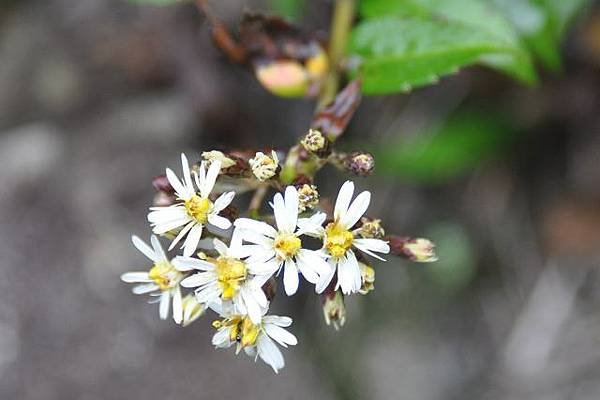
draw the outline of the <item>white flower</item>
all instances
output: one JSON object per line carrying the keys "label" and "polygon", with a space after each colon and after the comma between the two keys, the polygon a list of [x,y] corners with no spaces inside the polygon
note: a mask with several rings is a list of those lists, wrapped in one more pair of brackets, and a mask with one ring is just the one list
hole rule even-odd
{"label": "white flower", "polygon": [[323,274],[321,279],[317,285],[317,289],[319,293],[323,292],[329,284],[337,271],[337,283],[335,289],[341,287],[342,293],[347,294],[357,292],[361,289],[362,279],[359,264],[352,248],[354,248],[379,259],[386,261],[372,252],[389,253],[390,249],[388,243],[379,239],[358,237],[360,229],[351,230],[367,210],[370,202],[370,192],[364,190],[352,201],[354,190],[354,183],[347,180],[340,189],[336,202],[334,212],[334,221],[327,225],[321,232],[323,236],[323,254],[328,259],[329,269],[327,273]]}
{"label": "white flower", "polygon": [[247,261],[259,273],[270,277],[284,266],[284,275],[283,279],[286,295],[293,295],[297,290],[299,284],[298,269],[307,281],[316,284],[320,278],[320,273],[329,271],[329,266],[317,251],[305,249],[302,244],[301,235],[305,234],[313,234],[322,229],[322,224],[327,216],[323,213],[318,213],[309,218],[298,219],[298,194],[295,186],[288,186],[285,191],[285,199],[279,192],[273,197],[273,207],[277,229],[264,222],[243,218],[237,219],[234,224],[238,228],[242,229],[244,240],[255,244],[246,246],[251,255]]}
{"label": "white flower", "polygon": [[187,235],[182,247],[184,256],[191,256],[196,249],[202,233],[203,228],[207,223],[222,229],[227,229],[231,226],[231,222],[218,214],[232,202],[235,192],[224,193],[213,203],[209,198],[220,170],[221,164],[219,160],[212,161],[206,173],[205,161],[200,164],[199,174],[194,172],[194,177],[199,193],[195,189],[192,180],[192,175],[187,158],[183,153],[181,156],[184,179],[180,181],[171,169],[166,169],[167,178],[174,189],[177,199],[181,201],[173,205],[165,207],[151,207],[148,216],[148,220],[151,224],[154,233],[161,235],[173,230],[181,228],[179,232],[170,245],[170,251],[183,237]]}
{"label": "white flower", "polygon": [[176,257],[172,262],[178,269],[183,271],[198,270],[202,271],[185,278],[180,284],[184,287],[192,287],[197,288],[195,292],[197,302],[204,304],[211,304],[217,302],[232,302],[237,312],[249,315],[252,321],[259,322],[263,313],[268,306],[268,301],[261,287],[266,281],[265,277],[254,277],[254,270],[241,259],[247,256],[238,233],[235,230],[229,248],[220,239],[214,239],[214,247],[220,255],[216,258],[201,259],[189,257]]}
{"label": "white flower", "polygon": [[276,374],[285,364],[283,356],[276,343],[283,347],[290,345],[296,345],[297,341],[296,337],[284,328],[291,325],[292,319],[288,317],[263,315],[259,322],[255,323],[246,316],[241,315],[224,313],[220,315],[225,319],[213,322],[213,326],[218,329],[212,339],[212,344],[217,348],[228,348],[236,343],[236,355],[243,348],[246,354],[256,359],[259,357],[266,363],[271,366]]}
{"label": "white flower", "polygon": [[160,303],[159,310],[160,319],[164,319],[168,318],[171,299],[173,304],[173,318],[175,322],[179,324],[183,321],[183,314],[182,297],[179,283],[184,275],[174,267],[172,263],[169,261],[156,236],[152,235],[151,240],[152,247],[149,246],[136,236],[131,236],[134,246],[154,263],[150,270],[146,272],[129,272],[122,274],[121,279],[127,283],[140,283],[131,290],[136,294],[144,294],[148,293],[152,296],[158,297],[158,302]]}
{"label": "white flower", "polygon": [[279,160],[275,151],[271,151],[271,157],[261,152],[257,152],[253,158],[248,161],[252,169],[254,176],[260,181],[265,181],[273,177],[276,173],[278,168],[278,164]]}

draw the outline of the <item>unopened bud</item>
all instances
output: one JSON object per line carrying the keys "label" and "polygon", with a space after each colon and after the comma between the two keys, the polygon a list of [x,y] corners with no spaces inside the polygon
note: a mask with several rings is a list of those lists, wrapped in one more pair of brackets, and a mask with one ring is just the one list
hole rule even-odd
{"label": "unopened bud", "polygon": [[198,302],[196,298],[193,294],[189,294],[184,297],[182,301],[183,317],[181,325],[185,327],[200,317],[204,313],[206,309],[204,305]]}
{"label": "unopened bud", "polygon": [[362,176],[367,176],[371,174],[375,166],[375,161],[373,155],[369,153],[365,152],[353,152],[348,155],[344,160],[344,165],[347,170],[357,175]]}
{"label": "unopened bud", "polygon": [[341,292],[336,290],[336,291],[327,292],[321,296],[323,296],[323,312],[325,321],[328,326],[331,325],[337,330],[344,325],[346,318],[346,311],[343,296]]}
{"label": "unopened bud", "polygon": [[272,152],[270,157],[266,155],[261,152],[257,152],[253,158],[248,161],[252,169],[254,176],[260,181],[265,181],[272,178],[277,174],[279,167],[278,163],[279,161],[275,151]]}
{"label": "unopened bud", "polygon": [[235,165],[236,163],[234,160],[228,157],[221,151],[214,150],[212,151],[208,151],[201,154],[203,160],[205,160],[208,168],[212,162],[217,160],[221,162],[221,170],[226,169]]}
{"label": "unopened bud", "polygon": [[308,184],[304,184],[298,188],[298,205],[300,213],[305,211],[309,209],[313,209],[315,207],[319,204],[319,194],[315,185]]}
{"label": "unopened bud", "polygon": [[309,77],[306,70],[299,62],[292,60],[283,60],[279,61],[273,61],[266,64],[257,66],[255,72],[257,79],[267,90],[276,95],[283,97],[302,97],[306,95],[309,89]]}
{"label": "unopened bud", "polygon": [[385,235],[385,231],[381,225],[381,219],[374,219],[372,220],[364,216],[361,220],[361,226],[358,232],[361,237],[366,238],[370,238],[381,239]]}
{"label": "unopened bud", "polygon": [[435,245],[430,240],[422,238],[413,238],[405,237],[391,236],[386,238],[389,242],[391,253],[408,259],[417,262],[434,262],[438,260],[438,258],[434,251]]}
{"label": "unopened bud", "polygon": [[359,289],[359,293],[365,295],[374,289],[375,273],[374,269],[365,263],[363,262],[359,262],[359,265],[361,273],[361,288]]}
{"label": "unopened bud", "polygon": [[155,195],[153,199],[153,206],[160,207],[164,207],[169,206],[174,204],[177,200],[174,194],[172,194],[162,191],[158,191]]}
{"label": "unopened bud", "polygon": [[328,139],[318,130],[310,129],[308,133],[301,139],[300,143],[307,151],[316,155],[319,157],[325,157],[329,155],[331,151],[330,147],[330,143]]}
{"label": "unopened bud", "polygon": [[227,154],[216,150],[205,152],[202,153],[202,158],[206,163],[208,168],[212,162],[217,160],[221,162],[221,173],[224,175],[235,177],[246,175],[250,168],[248,162],[242,158],[231,154]]}
{"label": "unopened bud", "polygon": [[174,188],[172,187],[165,174],[157,176],[152,179],[152,184],[155,190],[164,192],[169,193],[174,193]]}

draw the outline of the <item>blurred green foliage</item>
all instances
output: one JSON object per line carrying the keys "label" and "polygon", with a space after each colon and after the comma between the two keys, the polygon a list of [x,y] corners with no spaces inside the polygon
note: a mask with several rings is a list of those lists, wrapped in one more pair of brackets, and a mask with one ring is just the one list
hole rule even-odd
{"label": "blurred green foliage", "polygon": [[483,160],[491,157],[503,151],[515,140],[517,131],[511,127],[506,118],[499,114],[483,111],[461,111],[436,127],[428,131],[415,134],[371,148],[377,162],[377,173],[384,175],[396,175],[424,183],[434,183],[458,176],[469,171]]}
{"label": "blurred green foliage", "polygon": [[304,0],[269,0],[269,4],[271,11],[273,14],[282,16],[292,21],[297,21],[301,16],[304,10],[305,3]]}

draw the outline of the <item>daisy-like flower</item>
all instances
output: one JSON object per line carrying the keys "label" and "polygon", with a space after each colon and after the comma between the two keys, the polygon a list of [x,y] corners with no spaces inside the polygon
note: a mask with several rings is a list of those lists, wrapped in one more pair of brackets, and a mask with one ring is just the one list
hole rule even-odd
{"label": "daisy-like flower", "polygon": [[212,344],[217,348],[227,348],[236,344],[236,355],[243,349],[246,354],[256,359],[260,357],[264,362],[271,366],[276,374],[285,364],[283,356],[276,343],[283,347],[297,344],[297,338],[284,328],[291,326],[292,318],[265,314],[258,322],[253,322],[248,316],[226,313],[221,315],[224,319],[215,321],[212,326],[218,329],[212,339]]}
{"label": "daisy-like flower", "polygon": [[276,152],[272,150],[271,157],[261,152],[257,152],[253,158],[248,161],[250,165],[253,173],[256,178],[261,182],[270,179],[275,176],[279,167],[279,161]]}
{"label": "daisy-like flower", "polygon": [[352,201],[354,190],[354,183],[347,180],[340,189],[334,208],[334,221],[328,224],[321,232],[323,236],[323,253],[329,264],[329,271],[323,275],[317,286],[317,290],[320,294],[329,285],[337,270],[337,280],[336,289],[340,287],[344,294],[358,292],[362,287],[361,269],[353,250],[353,247],[367,254],[384,261],[384,259],[374,253],[389,253],[390,249],[388,243],[379,239],[359,237],[360,229],[351,230],[367,210],[370,202],[370,192],[364,190]]}
{"label": "daisy-like flower", "polygon": [[196,288],[196,300],[202,304],[222,303],[231,302],[238,313],[243,314],[248,314],[251,320],[258,324],[264,311],[268,306],[268,301],[261,287],[269,277],[255,276],[252,266],[247,264],[242,259],[247,256],[238,232],[234,231],[229,248],[220,239],[214,239],[214,246],[219,255],[216,259],[208,257],[204,259],[181,256],[174,258],[173,263],[179,270],[186,271],[197,270],[201,271],[182,280],[181,287]]}
{"label": "daisy-like flower", "polygon": [[212,161],[207,172],[204,160],[200,165],[199,173],[193,173],[195,182],[199,192],[197,192],[192,181],[192,175],[187,158],[182,153],[183,180],[179,179],[171,169],[166,168],[166,175],[169,182],[175,191],[175,195],[179,202],[168,207],[151,207],[148,219],[155,234],[161,235],[176,229],[180,230],[170,245],[169,251],[187,235],[182,247],[184,256],[191,256],[196,249],[204,227],[207,223],[222,229],[227,229],[231,226],[231,222],[218,214],[232,202],[235,192],[223,193],[216,201],[212,202],[209,197],[221,168],[221,162],[217,160]]}
{"label": "daisy-like flower", "polygon": [[168,317],[171,301],[173,305],[173,318],[175,322],[179,324],[183,321],[183,305],[181,291],[179,285],[184,276],[181,272],[177,270],[167,257],[156,236],[152,235],[151,240],[152,248],[136,236],[132,236],[132,240],[135,247],[154,263],[149,271],[139,272],[128,272],[121,275],[121,279],[127,283],[139,283],[131,290],[136,294],[149,294],[159,299],[151,302],[159,302],[159,312],[160,318],[164,320]]}
{"label": "daisy-like flower", "polygon": [[277,229],[264,222],[243,218],[237,219],[234,224],[238,228],[242,229],[244,240],[254,244],[246,246],[252,252],[247,262],[252,265],[256,265],[255,270],[269,277],[284,267],[284,275],[283,279],[285,291],[288,296],[296,293],[299,283],[299,270],[307,281],[315,284],[319,281],[321,272],[329,271],[329,266],[317,251],[303,248],[301,237],[304,234],[314,234],[322,229],[322,224],[327,216],[323,213],[318,213],[309,218],[298,218],[299,204],[297,189],[293,186],[288,186],[285,191],[285,199],[279,192],[275,195],[272,203]]}

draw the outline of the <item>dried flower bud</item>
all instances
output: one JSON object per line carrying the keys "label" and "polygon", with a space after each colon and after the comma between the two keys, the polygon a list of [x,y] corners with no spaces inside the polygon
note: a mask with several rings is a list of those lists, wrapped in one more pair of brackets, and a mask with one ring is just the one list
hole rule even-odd
{"label": "dried flower bud", "polygon": [[330,143],[328,139],[318,130],[310,129],[308,133],[302,138],[300,142],[303,147],[309,152],[314,154],[321,158],[329,155],[331,151],[330,147]]}
{"label": "dried flower bud", "polygon": [[361,226],[358,233],[361,237],[366,238],[370,238],[381,239],[385,235],[385,231],[381,225],[381,219],[374,219],[372,220],[366,217],[361,217]]}
{"label": "dried flower bud", "polygon": [[276,294],[277,288],[277,283],[275,279],[271,277],[262,287],[262,289],[265,294],[265,295],[269,301],[273,300]]}
{"label": "dried flower bud", "polygon": [[346,318],[346,312],[343,295],[340,291],[330,291],[322,294],[323,302],[323,312],[325,321],[328,326],[332,324],[335,329],[337,330],[344,325]]}
{"label": "dried flower bud", "polygon": [[315,185],[308,184],[304,184],[298,188],[298,200],[299,212],[303,212],[309,209],[312,209],[319,204],[319,194]]}
{"label": "dried flower bud", "polygon": [[165,174],[157,176],[152,179],[152,184],[155,190],[160,191],[167,193],[174,193],[174,190],[167,178]]}
{"label": "dried flower bud", "polygon": [[434,262],[438,260],[438,258],[434,251],[435,245],[430,240],[422,238],[413,238],[405,237],[391,236],[386,238],[389,242],[391,253],[408,259],[417,262]]}
{"label": "dried flower bud", "polygon": [[203,160],[205,160],[208,165],[206,166],[209,167],[211,162],[216,160],[221,161],[221,170],[224,170],[233,166],[236,165],[236,161],[231,158],[227,156],[221,151],[214,150],[212,151],[208,151],[201,154]]}
{"label": "dried flower bud", "polygon": [[373,155],[369,153],[365,152],[353,152],[347,156],[344,160],[344,167],[349,171],[357,175],[362,176],[367,176],[371,174],[373,170],[375,165],[375,161]]}
{"label": "dried flower bud", "polygon": [[183,327],[187,326],[203,315],[206,309],[204,305],[198,302],[194,294],[188,294],[182,299],[183,318],[181,323]]}
{"label": "dried flower bud", "polygon": [[374,269],[370,266],[363,262],[359,262],[359,268],[360,266],[362,284],[360,290],[359,288],[359,293],[365,295],[374,289],[375,273]]}
{"label": "dried flower bud", "polygon": [[261,152],[257,152],[253,158],[248,161],[252,169],[254,176],[260,181],[265,181],[272,178],[277,174],[279,167],[278,163],[279,161],[275,151],[272,152],[270,157]]}

